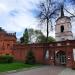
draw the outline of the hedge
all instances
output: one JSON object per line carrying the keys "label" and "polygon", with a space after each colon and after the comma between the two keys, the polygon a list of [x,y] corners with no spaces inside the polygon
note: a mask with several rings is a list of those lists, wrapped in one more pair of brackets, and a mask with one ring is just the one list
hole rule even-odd
{"label": "hedge", "polygon": [[12,63],[14,58],[13,55],[7,54],[3,54],[5,55],[0,55],[0,63]]}

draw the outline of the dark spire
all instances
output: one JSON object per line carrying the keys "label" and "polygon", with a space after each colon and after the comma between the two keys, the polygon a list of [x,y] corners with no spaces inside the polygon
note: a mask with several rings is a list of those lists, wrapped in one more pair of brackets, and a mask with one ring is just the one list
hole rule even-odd
{"label": "dark spire", "polygon": [[61,17],[64,17],[64,9],[63,11],[64,6],[62,4],[61,7]]}

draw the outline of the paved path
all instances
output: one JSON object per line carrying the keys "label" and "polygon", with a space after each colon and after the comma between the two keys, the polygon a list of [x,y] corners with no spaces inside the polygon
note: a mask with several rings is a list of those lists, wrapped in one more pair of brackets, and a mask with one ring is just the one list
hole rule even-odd
{"label": "paved path", "polygon": [[75,75],[75,70],[74,70],[68,68],[64,69],[60,74],[57,75]]}
{"label": "paved path", "polygon": [[[23,71],[15,73],[5,74],[6,75],[75,75],[75,70],[70,69],[68,68],[55,66],[44,66],[44,67],[33,69],[25,71]],[[1,75],[1,74],[0,73],[0,75]]]}

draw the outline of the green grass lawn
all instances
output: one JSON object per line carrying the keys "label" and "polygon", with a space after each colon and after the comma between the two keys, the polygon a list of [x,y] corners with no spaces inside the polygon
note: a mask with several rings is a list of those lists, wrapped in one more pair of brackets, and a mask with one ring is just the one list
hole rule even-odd
{"label": "green grass lawn", "polygon": [[39,66],[37,65],[31,65],[25,64],[21,62],[13,62],[15,63],[4,64],[0,64],[0,72],[10,71],[13,70],[25,68],[31,68],[29,67]]}

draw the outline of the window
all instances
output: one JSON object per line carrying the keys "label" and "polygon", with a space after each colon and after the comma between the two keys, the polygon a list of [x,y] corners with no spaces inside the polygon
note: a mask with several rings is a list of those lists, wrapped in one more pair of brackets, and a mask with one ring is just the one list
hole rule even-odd
{"label": "window", "polygon": [[49,50],[46,50],[45,57],[45,59],[49,59]]}
{"label": "window", "polygon": [[75,62],[75,47],[73,50],[73,56]]}
{"label": "window", "polygon": [[7,48],[9,48],[10,44],[7,44]]}
{"label": "window", "polygon": [[61,32],[64,32],[64,26],[62,24],[61,28]]}

